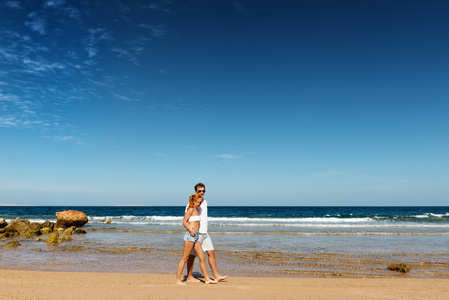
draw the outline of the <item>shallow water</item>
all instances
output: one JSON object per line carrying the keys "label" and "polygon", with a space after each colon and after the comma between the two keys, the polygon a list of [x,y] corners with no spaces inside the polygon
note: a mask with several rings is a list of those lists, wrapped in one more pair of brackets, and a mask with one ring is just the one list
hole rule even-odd
{"label": "shallow water", "polygon": [[[272,208],[270,215],[267,208],[222,208],[210,207],[210,223],[209,230],[216,249],[219,271],[224,274],[247,276],[396,276],[400,274],[385,270],[389,262],[403,262],[411,266],[412,270],[409,276],[449,278],[449,208],[294,208],[284,209]],[[72,235],[73,240],[54,246],[33,239],[17,238],[22,245],[13,249],[3,247],[11,238],[0,240],[0,259],[2,268],[41,270],[103,272],[173,273],[181,256],[183,229],[181,221],[182,208],[165,207],[153,208],[128,208],[86,207],[76,209],[87,212],[90,221],[84,227],[88,234]],[[54,212],[66,209],[54,207],[33,207],[28,210],[21,208],[2,210],[0,216],[8,220],[15,218],[29,219],[33,221],[55,220]],[[104,220],[112,220],[112,224],[105,224]],[[199,272],[198,261],[195,266],[195,271]]]}

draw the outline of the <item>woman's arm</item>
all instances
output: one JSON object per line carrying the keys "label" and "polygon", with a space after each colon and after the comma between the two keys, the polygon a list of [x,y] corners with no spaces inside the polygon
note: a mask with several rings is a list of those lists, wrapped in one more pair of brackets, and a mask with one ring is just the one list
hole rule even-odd
{"label": "woman's arm", "polygon": [[194,210],[193,206],[192,208],[189,208],[185,213],[183,221],[183,225],[191,235],[192,236],[193,236],[195,235],[195,231],[192,225],[188,221]]}

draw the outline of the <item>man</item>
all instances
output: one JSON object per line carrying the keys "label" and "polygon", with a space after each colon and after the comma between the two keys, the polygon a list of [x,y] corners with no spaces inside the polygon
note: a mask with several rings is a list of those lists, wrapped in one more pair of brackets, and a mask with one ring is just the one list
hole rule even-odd
{"label": "man", "polygon": [[[194,188],[196,193],[203,196],[203,201],[200,207],[201,209],[200,214],[201,218],[200,221],[199,236],[199,240],[202,246],[203,251],[208,254],[208,261],[214,277],[216,281],[220,281],[225,279],[230,275],[221,276],[218,271],[216,264],[214,247],[210,237],[207,232],[207,226],[208,228],[207,220],[207,203],[204,199],[204,195],[206,191],[204,183],[197,183]],[[187,262],[187,281],[194,282],[199,282],[199,280],[193,277],[192,273],[195,256],[195,254],[193,250]]]}

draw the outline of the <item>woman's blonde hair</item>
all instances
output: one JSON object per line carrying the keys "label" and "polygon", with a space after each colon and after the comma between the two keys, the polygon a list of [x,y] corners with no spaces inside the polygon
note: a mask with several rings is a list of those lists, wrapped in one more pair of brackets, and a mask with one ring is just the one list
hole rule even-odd
{"label": "woman's blonde hair", "polygon": [[202,196],[198,194],[194,194],[190,196],[189,199],[189,204],[188,208],[190,208],[195,207],[194,202],[196,200],[200,198],[202,198]]}

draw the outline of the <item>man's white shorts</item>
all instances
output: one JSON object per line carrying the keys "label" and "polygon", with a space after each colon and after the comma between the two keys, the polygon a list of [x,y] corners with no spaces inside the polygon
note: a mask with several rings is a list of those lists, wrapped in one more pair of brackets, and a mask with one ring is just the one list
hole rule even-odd
{"label": "man's white shorts", "polygon": [[[206,252],[212,250],[214,250],[214,247],[211,239],[208,233],[202,234],[204,233],[199,233],[199,242],[201,243],[203,251]],[[191,255],[197,256],[193,248]]]}

